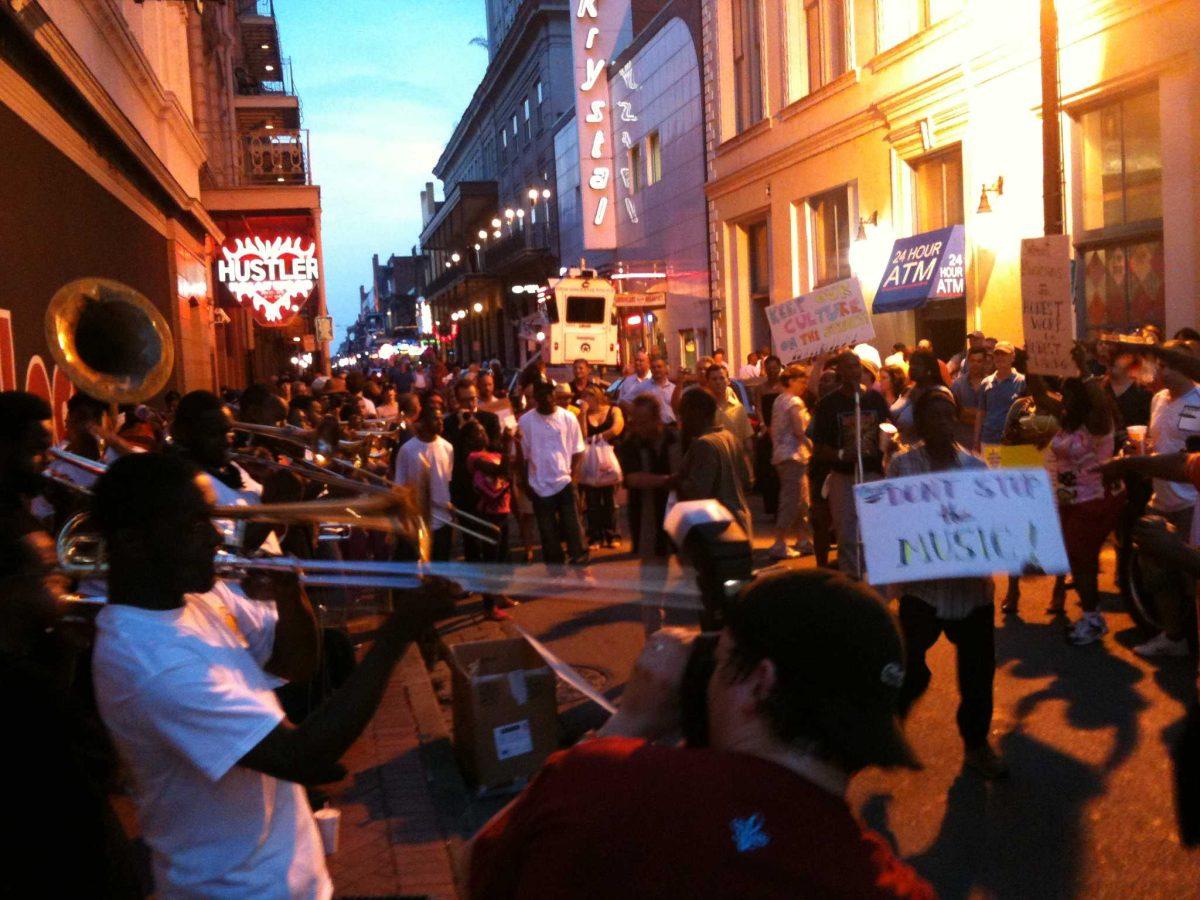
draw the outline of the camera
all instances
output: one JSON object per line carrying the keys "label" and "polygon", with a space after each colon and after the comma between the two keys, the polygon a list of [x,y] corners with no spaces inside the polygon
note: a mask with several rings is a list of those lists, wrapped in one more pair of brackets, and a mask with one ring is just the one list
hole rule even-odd
{"label": "camera", "polygon": [[667,515],[663,526],[674,542],[682,560],[695,569],[702,602],[700,618],[701,633],[693,643],[681,686],[681,716],[683,734],[688,747],[702,747],[708,745],[707,685],[715,669],[715,650],[726,612],[742,587],[753,579],[752,547],[747,535],[726,508],[714,499],[677,503]]}

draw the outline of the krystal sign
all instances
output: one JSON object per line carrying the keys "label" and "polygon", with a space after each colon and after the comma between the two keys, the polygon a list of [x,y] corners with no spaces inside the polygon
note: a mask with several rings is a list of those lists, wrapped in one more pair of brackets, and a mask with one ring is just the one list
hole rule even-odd
{"label": "krystal sign", "polygon": [[622,26],[630,8],[629,0],[573,0],[572,39],[575,77],[577,126],[579,135],[581,191],[583,202],[583,241],[585,249],[613,249],[617,246],[612,108],[607,73],[609,62],[613,56]]}
{"label": "krystal sign", "polygon": [[315,241],[296,236],[279,236],[267,239],[257,236],[235,238],[232,247],[226,245],[221,248],[222,257],[217,263],[217,278],[238,302],[251,304],[254,317],[260,325],[273,327],[285,325],[300,311],[315,289],[319,275]]}

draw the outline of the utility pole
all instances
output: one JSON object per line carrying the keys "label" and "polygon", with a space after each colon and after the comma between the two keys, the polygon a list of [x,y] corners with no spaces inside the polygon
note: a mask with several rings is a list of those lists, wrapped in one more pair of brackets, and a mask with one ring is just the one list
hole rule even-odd
{"label": "utility pole", "polygon": [[1040,26],[1042,109],[1044,232],[1046,236],[1064,234],[1062,144],[1059,103],[1058,19],[1054,0],[1040,0]]}

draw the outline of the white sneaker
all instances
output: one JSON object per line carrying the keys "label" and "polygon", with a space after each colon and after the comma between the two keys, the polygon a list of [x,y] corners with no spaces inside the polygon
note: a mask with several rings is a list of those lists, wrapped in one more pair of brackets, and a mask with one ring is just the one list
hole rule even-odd
{"label": "white sneaker", "polygon": [[1160,633],[1148,641],[1134,647],[1133,651],[1138,655],[1144,657],[1178,657],[1187,656],[1189,651],[1186,640],[1173,640],[1167,637],[1165,633]]}
{"label": "white sneaker", "polygon": [[1098,641],[1109,631],[1103,616],[1098,613],[1085,613],[1083,617],[1075,623],[1068,633],[1067,639],[1072,645],[1081,646]]}
{"label": "white sneaker", "polygon": [[782,560],[799,558],[801,554],[785,544],[780,543],[776,543],[769,549],[768,554],[771,559],[776,560]]}

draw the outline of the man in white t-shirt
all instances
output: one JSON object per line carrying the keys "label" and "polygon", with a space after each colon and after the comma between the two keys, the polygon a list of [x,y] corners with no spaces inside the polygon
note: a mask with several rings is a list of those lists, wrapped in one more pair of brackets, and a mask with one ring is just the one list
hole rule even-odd
{"label": "man in white t-shirt", "polygon": [[337,762],[370,721],[397,660],[434,615],[443,612],[449,586],[413,592],[380,630],[372,648],[341,689],[296,727],[287,721],[273,691],[285,680],[307,680],[314,672],[320,651],[319,626],[303,590],[293,574],[274,576],[262,586],[269,599],[252,601],[236,587],[215,579],[214,552],[221,539],[211,522],[212,480],[179,457],[145,454],[118,459],[96,483],[93,514],[108,552],[108,605],[98,613],[92,675],[100,714],[134,780],[133,794],[143,835],[152,852],[156,895],[166,898],[262,897],[327,898],[333,895],[321,841],[302,785],[334,781],[346,774]]}
{"label": "man in white t-shirt", "polygon": [[644,351],[637,351],[634,360],[634,372],[624,377],[620,385],[618,393],[618,402],[625,408],[641,385],[651,380],[649,355]]}
{"label": "man in white t-shirt", "polygon": [[662,424],[674,424],[678,420],[671,404],[676,385],[669,380],[669,369],[667,360],[658,354],[651,358],[651,378],[638,384],[631,393],[630,404],[632,408],[632,399],[643,394],[650,394],[655,396],[660,400],[659,407]]}
{"label": "man in white t-shirt", "polygon": [[520,416],[517,468],[524,493],[531,498],[542,543],[544,560],[548,563],[561,563],[565,560],[562,544],[565,537],[569,559],[572,564],[587,564],[589,558],[581,527],[578,494],[576,486],[578,468],[586,449],[578,418],[555,405],[553,385],[540,381],[534,388],[535,408]]}
{"label": "man in white t-shirt", "polygon": [[[424,506],[426,488],[431,506],[430,517],[440,510],[442,519],[448,517],[451,500],[450,488],[454,463],[454,447],[442,436],[443,422],[435,405],[423,407],[416,421],[416,435],[397,450],[394,480],[411,488],[416,492],[420,506]],[[449,524],[432,529],[432,560],[445,561],[451,558],[453,532]]]}
{"label": "man in white t-shirt", "polygon": [[[1148,436],[1154,455],[1167,455],[1186,451],[1189,437],[1200,438],[1200,389],[1190,376],[1175,368],[1165,359],[1160,359],[1160,374],[1164,388],[1152,398]],[[1146,657],[1188,655],[1186,632],[1188,619],[1185,605],[1195,600],[1194,580],[1176,571],[1169,571],[1150,558],[1142,558],[1144,584],[1152,591],[1163,622],[1163,632],[1134,648],[1135,652]],[[1156,478],[1152,481],[1154,492],[1146,512],[1165,520],[1166,528],[1195,545],[1198,536],[1194,517],[1198,491],[1191,484]],[[1191,352],[1184,342],[1171,341],[1163,345],[1164,350],[1185,353]]]}
{"label": "man in white t-shirt", "polygon": [[761,361],[758,353],[753,351],[748,354],[746,363],[738,370],[738,378],[744,381],[758,379],[761,375]]}

